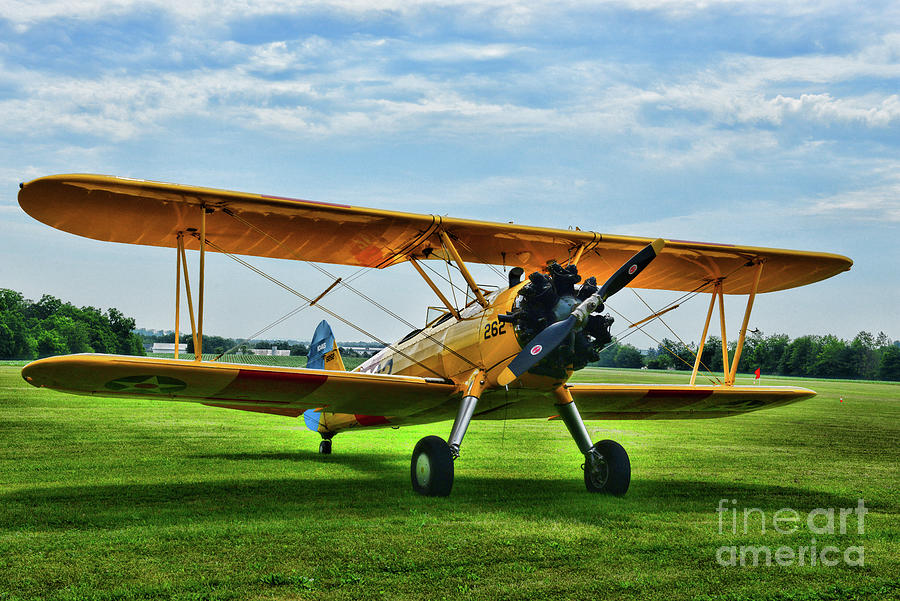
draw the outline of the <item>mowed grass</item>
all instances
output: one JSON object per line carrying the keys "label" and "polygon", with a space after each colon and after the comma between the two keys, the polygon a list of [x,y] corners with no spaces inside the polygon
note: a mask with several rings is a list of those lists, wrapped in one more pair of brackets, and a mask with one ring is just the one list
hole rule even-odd
{"label": "mowed grass", "polygon": [[[767,383],[799,384],[820,391],[815,399],[773,410],[718,420],[590,422],[593,439],[612,438],[627,447],[633,466],[631,489],[623,499],[585,493],[578,450],[559,421],[473,422],[464,445],[451,498],[416,497],[409,484],[409,456],[418,438],[430,434],[448,435],[450,424],[344,433],[335,438],[333,456],[317,455],[318,440],[299,420],[176,403],[71,396],[26,386],[14,364],[0,367],[0,599],[763,599],[900,599],[900,384],[768,379]],[[864,546],[865,565],[723,567],[716,562],[716,550],[723,545],[809,546],[813,538],[818,548]],[[772,532],[771,515],[787,506],[805,515],[815,508],[854,508],[861,497],[869,509],[861,534],[852,515],[845,534],[814,534],[804,523],[794,535]],[[578,373],[578,381],[684,383],[685,374],[589,369]],[[740,516],[736,535],[727,519],[721,535],[716,508],[721,499],[737,499],[737,508],[761,508],[771,520],[763,535],[755,518],[745,535]]]}

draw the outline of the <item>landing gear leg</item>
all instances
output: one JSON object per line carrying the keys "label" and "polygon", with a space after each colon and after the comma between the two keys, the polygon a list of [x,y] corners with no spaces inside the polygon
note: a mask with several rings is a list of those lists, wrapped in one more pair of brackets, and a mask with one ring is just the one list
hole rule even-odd
{"label": "landing gear leg", "polygon": [[421,439],[417,444],[412,455],[411,468],[411,478],[413,491],[426,496],[449,496],[452,489],[454,474],[454,462],[460,455],[460,447],[485,384],[484,373],[479,370],[473,374],[467,382],[465,389],[466,393],[462,400],[447,442],[436,436],[429,436]]}
{"label": "landing gear leg", "polygon": [[563,386],[555,391],[559,402],[556,407],[567,428],[581,451],[585,455],[584,474],[585,485],[589,492],[598,492],[620,496],[626,493],[630,484],[631,471],[629,458],[623,447],[614,441],[606,440],[593,444],[569,391]]}

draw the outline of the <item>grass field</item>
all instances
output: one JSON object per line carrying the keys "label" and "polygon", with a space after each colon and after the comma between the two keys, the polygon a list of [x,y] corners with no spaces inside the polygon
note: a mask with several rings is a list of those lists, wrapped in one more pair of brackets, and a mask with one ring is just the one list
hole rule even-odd
{"label": "grass field", "polygon": [[[420,498],[410,491],[408,461],[415,442],[426,434],[448,435],[450,424],[345,433],[335,438],[333,456],[317,456],[318,438],[295,419],[207,408],[192,404],[75,397],[28,387],[19,377],[19,367],[7,363],[0,370],[0,599],[666,599],[758,599],[787,600],[900,598],[900,384],[783,380],[819,390],[819,397],[795,405],[722,420],[588,423],[594,439],[614,438],[628,449],[633,469],[631,489],[624,499],[587,494],[582,481],[580,455],[560,422],[473,422],[466,439],[451,498]],[[846,534],[814,534],[804,520],[795,534],[761,533],[754,513],[747,534],[727,521],[721,535],[716,509],[722,499],[736,499],[738,508],[759,508],[770,518],[780,508],[793,508],[804,518],[814,508],[852,508],[862,497],[868,510],[861,535],[853,515]],[[864,566],[720,566],[715,557],[720,546],[808,547],[814,538],[818,548],[864,546]],[[579,372],[577,380],[683,382],[685,375],[590,369]]]}

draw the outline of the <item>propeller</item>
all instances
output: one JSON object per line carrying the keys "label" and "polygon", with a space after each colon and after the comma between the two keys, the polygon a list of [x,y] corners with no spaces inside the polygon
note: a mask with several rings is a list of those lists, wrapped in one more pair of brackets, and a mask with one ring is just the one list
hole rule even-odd
{"label": "propeller", "polygon": [[602,307],[604,302],[631,282],[659,253],[665,245],[664,240],[660,238],[643,248],[611,275],[599,290],[578,305],[566,319],[554,323],[542,330],[513,360],[498,377],[498,383],[502,386],[508,385],[551,353],[564,341],[573,330],[583,327],[591,313]]}

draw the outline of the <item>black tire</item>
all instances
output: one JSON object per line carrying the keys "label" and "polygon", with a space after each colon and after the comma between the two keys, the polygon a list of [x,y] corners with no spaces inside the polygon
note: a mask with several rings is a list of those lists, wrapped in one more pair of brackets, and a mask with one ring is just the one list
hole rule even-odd
{"label": "black tire", "polygon": [[626,451],[619,443],[611,440],[604,440],[593,445],[592,449],[602,458],[592,466],[590,461],[586,461],[584,473],[585,484],[588,492],[610,494],[616,496],[623,496],[629,488],[631,472],[630,461]]}
{"label": "black tire", "polygon": [[453,484],[454,474],[453,457],[449,446],[444,440],[437,436],[427,436],[418,441],[412,454],[411,467],[411,480],[413,489],[416,493],[426,496],[449,496]]}
{"label": "black tire", "polygon": [[325,455],[330,455],[332,451],[332,441],[329,439],[325,439],[320,442],[319,449],[319,453]]}

